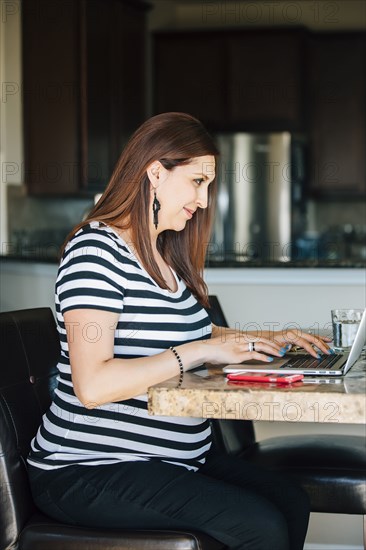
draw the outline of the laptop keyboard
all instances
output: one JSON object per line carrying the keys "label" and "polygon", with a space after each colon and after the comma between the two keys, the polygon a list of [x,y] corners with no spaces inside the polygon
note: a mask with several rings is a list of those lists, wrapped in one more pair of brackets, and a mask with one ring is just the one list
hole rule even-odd
{"label": "laptop keyboard", "polygon": [[330,369],[339,359],[343,357],[343,354],[339,354],[325,355],[320,357],[322,358],[317,359],[307,354],[297,354],[296,357],[292,358],[279,368],[283,368],[314,369]]}

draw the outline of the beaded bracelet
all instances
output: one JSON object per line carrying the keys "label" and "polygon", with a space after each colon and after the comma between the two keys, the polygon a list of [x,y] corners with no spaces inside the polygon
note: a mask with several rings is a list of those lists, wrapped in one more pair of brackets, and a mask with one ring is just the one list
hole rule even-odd
{"label": "beaded bracelet", "polygon": [[173,352],[178,362],[179,366],[179,381],[177,387],[177,388],[181,387],[183,381],[183,377],[184,373],[182,360],[181,359],[178,353],[174,347],[172,345],[169,349]]}

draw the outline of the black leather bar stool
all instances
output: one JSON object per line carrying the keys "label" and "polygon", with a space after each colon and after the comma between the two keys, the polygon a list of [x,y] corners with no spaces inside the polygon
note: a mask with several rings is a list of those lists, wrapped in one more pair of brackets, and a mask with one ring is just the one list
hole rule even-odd
{"label": "black leather bar stool", "polygon": [[[332,435],[326,434],[286,436],[279,436],[256,442],[253,421],[223,420],[212,420],[215,445],[222,450],[269,468],[284,472],[294,477],[309,494],[312,512],[343,514],[363,514],[364,536],[364,546],[366,550],[366,438],[361,436]],[[219,326],[229,326],[216,296],[210,296],[211,308],[209,312],[213,323]]]}
{"label": "black leather bar stool", "polygon": [[26,457],[29,451],[30,443],[38,428],[42,415],[50,404],[52,392],[56,383],[56,365],[59,355],[59,341],[53,315],[49,307],[4,313],[0,313],[0,340],[1,344],[0,391],[0,550],[76,550],[223,550],[225,546],[205,534],[193,531],[151,530],[106,530],[85,528],[64,524],[47,517],[38,511],[33,502],[26,470]]}

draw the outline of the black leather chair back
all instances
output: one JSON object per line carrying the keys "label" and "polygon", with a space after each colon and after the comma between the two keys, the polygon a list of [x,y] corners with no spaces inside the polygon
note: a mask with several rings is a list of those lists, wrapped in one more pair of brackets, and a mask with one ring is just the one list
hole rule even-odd
{"label": "black leather chair back", "polygon": [[1,353],[0,382],[0,472],[1,494],[0,519],[0,548],[13,548],[23,527],[35,508],[32,499],[26,469],[26,457],[29,451],[30,443],[40,424],[42,415],[49,406],[56,375],[56,366],[59,356],[59,342],[52,313],[49,308],[41,308],[37,310],[27,310],[16,312],[16,317],[11,313],[0,313],[0,347]]}

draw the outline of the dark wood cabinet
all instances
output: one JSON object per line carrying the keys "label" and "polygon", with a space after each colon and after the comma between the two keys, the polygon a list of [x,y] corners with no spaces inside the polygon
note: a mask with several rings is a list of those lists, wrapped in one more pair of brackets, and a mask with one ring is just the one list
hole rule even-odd
{"label": "dark wood cabinet", "polygon": [[250,30],[239,34],[235,33],[228,38],[229,47],[228,106],[229,110],[228,117],[231,123],[248,129],[261,130],[303,130],[303,69],[304,47],[304,32],[297,30],[272,30],[260,31]]}
{"label": "dark wood cabinet", "polygon": [[29,192],[38,193],[46,192],[51,194],[55,192],[72,193],[80,180],[80,158],[81,152],[80,129],[80,98],[79,75],[80,68],[79,47],[79,4],[68,0],[63,4],[29,0],[24,0],[22,10],[23,80],[24,149],[25,163],[24,178]]}
{"label": "dark wood cabinet", "polygon": [[199,33],[195,32],[169,33],[155,33],[153,47],[153,60],[154,106],[155,113],[174,111],[186,112],[197,117],[209,126],[220,126],[226,114],[226,90],[224,84],[226,77],[226,42],[222,33]]}
{"label": "dark wood cabinet", "polygon": [[312,35],[308,41],[309,74],[309,102],[311,158],[310,191],[315,196],[337,196],[348,197],[366,195],[366,76],[365,72],[366,62],[366,33],[353,33],[351,34],[334,34]]}
{"label": "dark wood cabinet", "polygon": [[154,38],[154,104],[155,112],[178,110],[189,112],[199,118],[212,129],[283,130],[297,130],[302,128],[303,119],[302,94],[302,67],[304,31],[278,30],[272,31],[242,30],[229,32],[197,32],[155,33]]}
{"label": "dark wood cabinet", "polygon": [[31,195],[90,195],[104,190],[120,152],[130,135],[145,118],[145,23],[146,7],[144,3],[125,0],[65,0],[61,2],[50,2],[46,0],[24,0],[23,5],[22,27],[23,43],[24,126],[25,182]]}

